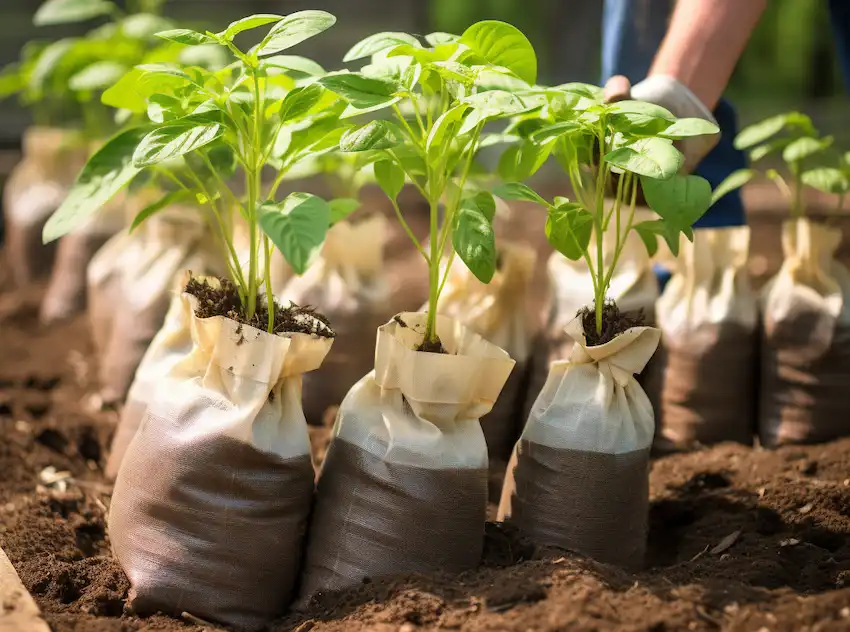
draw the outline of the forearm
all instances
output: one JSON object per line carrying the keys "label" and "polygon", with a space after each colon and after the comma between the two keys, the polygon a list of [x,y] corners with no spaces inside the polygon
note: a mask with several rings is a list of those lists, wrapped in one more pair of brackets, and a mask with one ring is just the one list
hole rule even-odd
{"label": "forearm", "polygon": [[665,75],[673,77],[688,87],[709,109],[713,109],[719,100],[743,51],[767,4],[767,0],[678,0],[665,38],[654,60],[649,75]]}

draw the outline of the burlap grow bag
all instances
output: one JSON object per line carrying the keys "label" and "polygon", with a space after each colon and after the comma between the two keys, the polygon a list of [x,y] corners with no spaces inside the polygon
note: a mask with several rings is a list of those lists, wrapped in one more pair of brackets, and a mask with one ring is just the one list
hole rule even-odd
{"label": "burlap grow bag", "polygon": [[675,261],[672,276],[656,305],[656,320],[662,335],[662,345],[653,367],[660,394],[660,405],[657,411],[658,428],[657,445],[662,449],[730,441],[751,445],[755,432],[757,365],[757,300],[747,272],[750,230],[746,225],[741,227],[696,230],[693,244],[682,238],[679,257]]}
{"label": "burlap grow bag", "polygon": [[374,366],[375,331],[393,314],[388,307],[390,295],[383,264],[383,250],[387,229],[387,221],[383,215],[373,215],[355,223],[341,222],[333,226],[327,236],[320,259],[302,276],[293,276],[280,296],[301,306],[320,306],[332,324],[337,335],[333,353],[318,371],[304,377],[303,406],[308,423],[320,426],[328,407],[339,406],[349,389]]}
{"label": "burlap grow bag", "polygon": [[148,220],[133,233],[122,232],[114,236],[93,258],[87,270],[89,304],[88,309],[94,339],[99,358],[99,379],[100,393],[104,402],[117,403],[124,400],[137,368],[151,341],[161,326],[169,304],[170,290],[187,269],[196,274],[218,276],[225,272],[219,251],[195,209],[177,207],[160,213]]}
{"label": "burlap grow bag", "polygon": [[534,404],[509,466],[499,511],[499,518],[514,523],[537,543],[576,551],[600,561],[635,569],[642,566],[647,537],[649,490],[649,456],[654,430],[653,410],[647,396],[635,378],[649,361],[659,343],[660,331],[647,327],[633,327],[604,345],[587,347],[580,318],[575,318],[567,327],[567,333],[575,342],[569,361],[554,362],[545,385]]}
{"label": "burlap grow bag", "polygon": [[798,219],[784,223],[782,238],[785,260],[778,274],[763,288],[760,299],[763,323],[759,432],[762,444],[770,446],[788,443],[815,443],[850,435],[850,398],[847,393],[850,382],[850,306],[847,301],[850,291],[850,272],[834,258],[841,240],[841,230],[817,224],[807,219]]}
{"label": "burlap grow bag", "polygon": [[507,352],[516,364],[492,411],[483,417],[481,422],[488,448],[492,468],[498,468],[499,477],[504,473],[504,468],[521,429],[524,420],[520,420],[525,395],[528,361],[531,351],[533,332],[527,313],[528,294],[536,260],[536,253],[530,246],[508,242],[500,244],[500,266],[489,284],[482,284],[459,259],[455,259],[439,301],[439,312],[458,320],[489,341]]}
{"label": "burlap grow bag", "polygon": [[[570,261],[557,252],[550,257],[547,267],[549,286],[548,304],[544,309],[544,326],[534,343],[530,379],[522,419],[527,419],[532,405],[546,382],[551,362],[568,359],[574,342],[565,332],[566,327],[576,315],[578,310],[594,302],[594,295],[591,277],[585,261]],[[655,304],[659,294],[658,282],[645,247],[636,233],[632,232],[628,237],[612,278],[607,298],[614,300],[622,311],[632,313],[643,311],[646,324],[653,325]],[[614,247],[612,234],[606,233],[603,244],[603,254],[607,270],[612,261]],[[592,240],[590,256],[596,261],[595,240]]]}
{"label": "burlap grow bag", "polygon": [[402,573],[437,571],[458,572],[477,566],[482,551],[487,502],[487,450],[479,419],[492,408],[514,364],[506,353],[456,321],[442,315],[437,318],[437,330],[449,355],[414,351],[421,341],[427,316],[417,313],[402,313],[379,329],[375,357],[375,369],[354,385],[340,406],[332,440],[320,474],[301,591],[304,601],[321,591],[334,591],[361,584],[365,578],[378,579]]}
{"label": "burlap grow bag", "polygon": [[32,127],[24,132],[22,146],[22,159],[11,173],[3,191],[5,256],[14,281],[20,287],[49,274],[56,248],[42,245],[42,230],[50,215],[61,205],[73,182],[77,172],[85,164],[87,148],[71,147],[69,133],[61,129]]}
{"label": "burlap grow bag", "polygon": [[183,294],[184,317],[191,323],[192,349],[161,377],[119,470],[109,515],[109,533],[114,554],[130,580],[129,604],[138,614],[162,611],[178,615],[183,611],[237,628],[256,629],[286,609],[297,577],[313,490],[314,477],[307,429],[300,404],[302,374],[319,367],[333,340],[301,333],[273,335],[220,316],[201,320],[194,313],[195,297]]}

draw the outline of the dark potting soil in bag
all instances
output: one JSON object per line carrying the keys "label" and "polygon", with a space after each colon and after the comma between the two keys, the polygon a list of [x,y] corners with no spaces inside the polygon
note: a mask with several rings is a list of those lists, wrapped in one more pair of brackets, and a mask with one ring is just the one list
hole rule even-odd
{"label": "dark potting soil in bag", "polygon": [[[544,326],[534,342],[528,390],[520,423],[524,424],[535,400],[546,382],[551,362],[565,360],[569,357],[575,341],[564,332],[566,327],[584,306],[592,303],[594,299],[592,280],[586,264],[583,260],[573,261],[556,252],[550,258],[547,265],[549,284],[549,295],[543,318]],[[643,313],[645,323],[654,323],[655,303],[659,295],[658,281],[652,268],[652,263],[639,236],[632,231],[628,237],[612,277],[607,298],[616,302],[621,311],[630,314]],[[613,235],[606,233],[603,244],[603,255],[608,270],[614,253]],[[590,255],[595,261],[596,253],[595,240],[591,239]],[[522,432],[521,424],[517,434]]]}
{"label": "dark potting soil in bag", "polygon": [[4,224],[4,243],[6,260],[16,286],[23,287],[44,276],[50,272],[56,247],[42,245],[42,230],[48,219],[64,200],[78,171],[82,168],[87,156],[87,147],[73,146],[70,132],[55,128],[31,127],[24,132],[22,142],[22,159],[10,175],[3,192]]}
{"label": "dark potting soil in bag", "polygon": [[[287,609],[298,574],[314,488],[308,433],[300,403],[302,373],[317,369],[330,348],[333,339],[310,333],[271,334],[220,316],[203,318],[196,315],[197,298],[184,293],[183,304],[193,340],[191,350],[161,377],[118,472],[109,515],[109,531],[113,552],[131,582],[128,605],[139,615],[161,611],[179,616],[183,612],[240,629],[256,630]],[[325,325],[308,315],[298,314],[311,331],[328,331]]]}
{"label": "dark potting soil in bag", "polygon": [[834,258],[841,241],[841,231],[802,218],[786,222],[783,227],[782,242],[785,259],[779,272],[762,290],[760,300],[762,323],[759,435],[763,445],[770,446],[792,443],[818,443],[850,435],[850,398],[848,392],[850,375],[850,272]]}
{"label": "dark potting soil in bag", "polygon": [[339,406],[348,391],[374,364],[375,332],[393,313],[389,305],[390,294],[383,266],[383,249],[386,236],[387,222],[383,215],[371,215],[355,223],[341,222],[333,226],[328,233],[320,259],[303,276],[290,278],[280,296],[301,306],[321,306],[323,312],[333,324],[337,335],[333,353],[318,371],[304,377],[303,408],[309,424],[322,425],[328,407]]}
{"label": "dark potting soil in bag", "polygon": [[581,320],[578,316],[567,327],[567,332],[575,342],[569,360],[552,363],[548,379],[535,403],[508,468],[498,518],[514,524],[536,543],[575,551],[597,560],[637,570],[643,565],[648,526],[649,494],[649,455],[654,432],[653,410],[647,396],[635,378],[655,352],[660,336],[658,329],[635,326],[600,346],[587,346]]}
{"label": "dark potting soil in bag", "polygon": [[[526,391],[533,332],[527,313],[528,294],[536,260],[536,252],[528,245],[503,241],[499,247],[499,267],[489,284],[481,283],[460,260],[455,257],[439,302],[439,312],[459,321],[498,347],[506,351],[516,363],[491,412],[480,419],[489,453],[491,475],[490,498],[497,502],[501,492],[501,485],[506,465],[522,425],[518,419],[521,415]],[[427,305],[421,311],[427,311]]]}
{"label": "dark potting soil in bag", "polygon": [[376,579],[412,572],[446,571],[457,572],[475,567],[481,558],[487,503],[487,449],[479,419],[492,408],[514,364],[508,354],[450,317],[437,316],[437,331],[448,354],[415,351],[423,337],[427,316],[420,313],[402,313],[378,330],[374,369],[350,389],[339,410],[331,443],[320,473],[301,589],[302,604],[318,593],[341,590],[362,584],[365,578]]}
{"label": "dark potting soil in bag", "polygon": [[673,264],[673,273],[656,305],[656,320],[662,336],[662,344],[651,366],[661,400],[656,410],[657,427],[656,446],[661,451],[730,441],[751,445],[754,439],[757,396],[757,301],[747,270],[750,235],[750,227],[739,227],[695,230],[694,243],[682,238],[679,256]]}

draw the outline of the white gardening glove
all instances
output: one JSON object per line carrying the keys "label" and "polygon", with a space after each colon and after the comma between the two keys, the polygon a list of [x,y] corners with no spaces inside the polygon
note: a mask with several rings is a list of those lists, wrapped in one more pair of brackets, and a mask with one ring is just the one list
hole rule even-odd
{"label": "white gardening glove", "polygon": [[[606,100],[615,101],[628,98],[655,104],[665,108],[679,118],[700,118],[718,124],[711,112],[693,93],[690,89],[672,76],[662,75],[653,75],[630,87],[628,80],[622,76],[613,77],[605,86]],[[719,141],[719,134],[713,134],[686,138],[675,143],[684,155],[683,171],[690,174]]]}

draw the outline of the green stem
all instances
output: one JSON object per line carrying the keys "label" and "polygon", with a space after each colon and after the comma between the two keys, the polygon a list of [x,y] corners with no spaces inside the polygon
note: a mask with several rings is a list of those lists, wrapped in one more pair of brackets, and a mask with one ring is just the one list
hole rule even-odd
{"label": "green stem", "polygon": [[263,246],[265,266],[265,275],[266,295],[268,307],[268,332],[272,334],[274,330],[275,304],[271,276],[271,259],[272,255],[269,240],[267,236],[263,234]]}
{"label": "green stem", "polygon": [[795,164],[794,172],[795,178],[794,187],[794,195],[792,209],[792,218],[803,218],[803,201],[802,197],[803,193],[802,170],[799,164]]}
{"label": "green stem", "polygon": [[417,249],[424,258],[426,262],[430,265],[430,258],[413,232],[409,225],[404,218],[401,212],[399,205],[395,199],[390,199],[397,217],[402,227]]}
{"label": "green stem", "polygon": [[429,288],[429,305],[424,342],[433,342],[437,339],[436,332],[436,318],[437,314],[439,289],[439,269],[440,257],[438,231],[438,200],[433,198],[430,201],[430,235]]}
{"label": "green stem", "polygon": [[625,229],[621,234],[619,224],[617,228],[617,238],[616,247],[610,267],[603,281],[604,287],[609,287],[618,262],[624,248],[633,224],[636,207],[636,198],[638,186],[638,180],[630,173],[625,174],[630,179],[625,189],[626,196],[629,194],[629,187],[631,187],[629,220],[628,218]]}
{"label": "green stem", "polygon": [[[419,146],[419,141],[414,131],[410,126],[407,121],[404,117],[400,109],[396,103],[392,107],[395,115],[399,121],[400,121],[408,135],[412,143],[418,148]],[[424,135],[424,129],[423,132]]]}
{"label": "green stem", "polygon": [[594,227],[596,234],[597,255],[597,282],[594,288],[595,300],[596,333],[601,335],[602,327],[603,306],[605,289],[604,283],[598,282],[605,277],[603,250],[603,242],[604,231],[603,227],[604,211],[604,185],[606,178],[607,165],[602,158],[605,154],[605,124],[603,119],[601,123],[601,132],[599,133],[600,155],[599,163],[597,167],[596,186],[596,200],[594,216]]}
{"label": "green stem", "polygon": [[444,252],[451,230],[453,219],[461,200],[463,191],[469,174],[480,136],[483,126],[483,121],[476,126],[476,127],[469,145],[469,150],[455,198],[452,205],[447,208],[447,212],[445,217],[440,240],[440,253]]}

